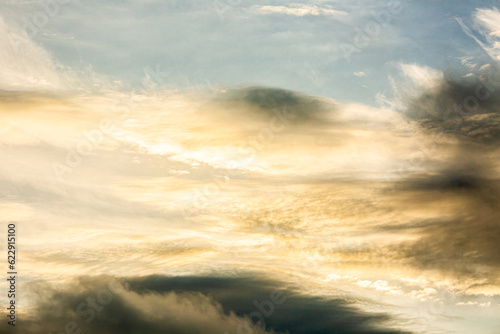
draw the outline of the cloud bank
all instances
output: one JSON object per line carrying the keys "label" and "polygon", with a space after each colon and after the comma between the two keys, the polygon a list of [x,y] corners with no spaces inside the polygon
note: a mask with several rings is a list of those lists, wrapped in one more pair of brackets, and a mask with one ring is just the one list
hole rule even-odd
{"label": "cloud bank", "polygon": [[171,333],[324,333],[335,331],[344,333],[395,334],[404,332],[384,329],[384,323],[390,319],[387,315],[368,315],[349,305],[347,301],[300,295],[276,281],[247,277],[230,278],[216,277],[176,277],[154,276],[131,278],[114,278],[107,276],[98,277],[81,277],[74,281],[61,287],[50,287],[44,284],[44,289],[36,289],[36,283],[31,286],[34,297],[38,302],[34,311],[19,329],[21,333],[38,333],[42,327],[44,331],[59,333],[68,328],[96,333]]}

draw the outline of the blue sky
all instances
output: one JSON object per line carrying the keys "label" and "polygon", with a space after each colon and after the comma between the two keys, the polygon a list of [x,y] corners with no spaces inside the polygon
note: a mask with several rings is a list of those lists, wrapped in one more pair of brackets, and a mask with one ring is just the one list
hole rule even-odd
{"label": "blue sky", "polygon": [[[311,1],[294,4],[284,1],[263,1],[233,0],[185,2],[175,1],[63,1],[56,14],[37,30],[33,38],[61,64],[75,69],[91,67],[97,73],[122,82],[125,87],[139,87],[144,76],[144,68],[162,72],[162,83],[168,86],[217,85],[264,85],[278,87],[331,97],[343,101],[354,101],[376,105],[376,93],[386,92],[389,88],[388,75],[396,69],[398,63],[415,63],[419,65],[444,70],[461,68],[459,57],[472,57],[478,62],[485,61],[485,54],[473,39],[465,34],[455,18],[460,18],[473,27],[471,15],[476,8],[493,7],[497,1],[386,1]],[[341,45],[353,45],[358,33],[377,22],[373,15],[399,4],[400,8],[391,17],[388,25],[379,27],[364,46],[347,59]],[[26,21],[33,23],[35,14],[44,11],[43,2],[26,1],[4,5],[5,19],[27,28]]]}

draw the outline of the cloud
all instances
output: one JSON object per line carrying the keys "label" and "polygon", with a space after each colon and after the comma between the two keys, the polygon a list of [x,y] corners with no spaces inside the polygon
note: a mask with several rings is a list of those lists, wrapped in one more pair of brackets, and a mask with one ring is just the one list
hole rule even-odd
{"label": "cloud", "polygon": [[495,7],[494,7],[490,9],[483,8],[481,9],[477,9],[473,16],[475,21],[482,29],[483,34],[489,44],[489,45],[483,47],[490,56],[500,62],[500,11]]}
{"label": "cloud", "polygon": [[301,17],[304,16],[340,16],[347,15],[347,12],[334,9],[330,6],[323,8],[313,5],[292,3],[287,6],[273,6],[269,5],[259,6],[255,6],[251,7],[252,11],[262,14],[279,14],[295,16]]}
{"label": "cloud", "polygon": [[52,289],[46,285],[44,286],[48,291],[44,293],[38,292],[36,297],[39,301],[32,316],[20,328],[22,334],[46,332],[64,332],[68,325],[83,331],[102,334],[122,333],[126,331],[130,333],[173,333],[204,333],[217,334],[229,331],[235,333],[239,328],[256,334],[270,333],[255,326],[251,326],[248,319],[237,317],[234,313],[228,314],[223,313],[220,305],[207,296],[197,293],[185,291],[139,294],[122,287],[108,279],[102,277],[92,278],[81,278],[75,283],[62,289]]}
{"label": "cloud", "polygon": [[348,301],[302,295],[276,281],[247,276],[230,278],[199,276],[177,277],[153,276],[130,278],[114,278],[107,276],[98,277],[81,277],[71,283],[57,287],[44,284],[44,289],[36,289],[40,285],[32,282],[30,292],[35,295],[37,303],[29,318],[23,319],[23,325],[19,329],[22,334],[45,332],[62,332],[67,324],[72,322],[76,326],[84,331],[109,334],[126,332],[135,333],[210,333],[277,333],[316,334],[337,331],[347,334],[355,333],[378,334],[394,334],[403,332],[386,328],[385,324],[391,319],[385,314],[366,314],[351,306]]}
{"label": "cloud", "polygon": [[[0,156],[0,205],[4,218],[17,219],[23,227],[23,273],[43,282],[22,301],[39,307],[21,317],[26,332],[62,331],[70,319],[89,332],[233,333],[255,309],[252,301],[269,299],[273,289],[285,291],[288,299],[266,321],[266,331],[308,333],[335,332],[371,333],[396,332],[382,327],[408,328],[420,332],[465,330],[433,324],[424,328],[411,302],[438,300],[439,291],[498,295],[498,151],[499,133],[498,92],[481,86],[478,97],[475,79],[492,84],[494,66],[462,58],[467,69],[479,71],[463,80],[415,62],[397,65],[408,80],[408,95],[400,94],[407,122],[397,112],[300,93],[319,91],[346,99],[362,99],[355,75],[370,73],[368,86],[383,90],[388,49],[393,55],[435,62],[441,48],[462,49],[457,38],[444,39],[421,27],[430,10],[413,3],[384,27],[383,32],[358,56],[357,72],[339,59],[338,41],[350,41],[377,16],[381,20],[388,6],[372,1],[362,6],[352,3],[334,5],[350,14],[331,13],[332,7],[310,5],[254,6],[223,1],[223,6],[215,9],[211,0],[194,5],[177,0],[120,4],[115,1],[72,2],[37,35],[37,41],[51,48],[57,57],[28,41],[18,54],[8,47],[0,53],[8,75],[6,89],[52,89],[66,86],[66,68],[52,59],[64,59],[64,63],[87,62],[127,83],[131,77],[142,83],[154,80],[154,88],[128,94],[112,90],[61,97],[22,92],[0,92]],[[180,277],[153,276],[117,279],[123,286],[89,325],[74,311],[81,302],[107,288],[105,279],[88,277],[62,287],[54,287],[46,280],[61,281],[82,274],[115,274],[119,269],[133,276],[167,272]],[[67,164],[68,151],[80,151],[82,160],[58,181],[50,164]],[[228,85],[210,90],[187,91],[178,85],[192,85],[194,78]],[[304,64],[313,64],[304,73],[320,72],[324,77],[313,91],[299,74]],[[433,30],[453,33],[441,12],[443,6],[436,6]],[[489,48],[496,37],[489,15],[482,27]],[[239,277],[233,273],[252,268],[272,279]],[[105,117],[116,124],[111,131],[94,135]],[[216,272],[233,278],[196,277],[202,272]],[[481,103],[470,113],[464,103],[474,103],[473,96]],[[252,82],[260,85],[236,88],[234,82]],[[364,313],[375,308],[398,316]],[[411,287],[401,284],[400,276],[414,280]],[[495,326],[491,321],[474,321],[474,325]],[[195,212],[186,218],[182,214],[187,207]],[[116,107],[130,110],[123,118]]]}
{"label": "cloud", "polygon": [[335,116],[336,112],[336,106],[332,101],[327,99],[308,95],[288,90],[277,88],[255,86],[246,88],[228,90],[227,92],[216,97],[216,101],[222,102],[226,109],[233,113],[241,113],[246,112],[255,117],[264,116],[264,120],[268,120],[272,117],[276,117],[277,113],[283,113],[287,118],[289,124],[300,126],[329,124]]}
{"label": "cloud", "polygon": [[[413,223],[405,228],[420,236],[416,242],[403,242],[397,253],[415,266],[444,273],[464,282],[472,280],[483,280],[492,284],[498,284],[498,274],[500,270],[500,248],[495,240],[500,239],[500,225],[497,218],[500,214],[500,180],[495,166],[499,163],[497,145],[500,140],[500,96],[497,91],[498,73],[488,71],[489,76],[481,72],[472,78],[454,78],[451,73],[436,81],[432,85],[424,84],[425,89],[418,96],[408,99],[405,114],[425,131],[426,136],[432,139],[436,155],[428,157],[423,170],[408,172],[395,189],[404,199],[396,201],[400,206],[407,202],[413,202],[431,211],[433,204],[440,208],[441,214],[425,221],[419,226]],[[427,75],[416,75],[416,80],[430,81]],[[483,67],[483,70],[494,69],[498,64]]]}
{"label": "cloud", "polygon": [[[43,94],[4,92],[0,95],[0,115],[6,124],[21,123],[24,127],[8,130],[2,139],[0,149],[6,163],[1,166],[2,203],[15,215],[20,208],[9,205],[17,200],[33,212],[23,223],[29,224],[42,220],[51,224],[41,239],[37,228],[26,242],[34,247],[24,252],[27,271],[46,278],[57,273],[114,273],[117,267],[126,268],[129,275],[148,275],[168,268],[169,272],[196,275],[201,269],[210,268],[228,272],[252,266],[264,273],[273,272],[276,265],[309,278],[327,277],[333,269],[342,276],[355,268],[364,272],[363,277],[350,280],[348,288],[406,298],[408,293],[373,267],[401,269],[415,275],[448,275],[456,281],[466,278],[478,279],[473,283],[486,282],[495,287],[495,246],[485,239],[496,234],[493,209],[487,209],[487,202],[496,205],[494,163],[488,164],[484,155],[495,153],[495,147],[483,137],[475,138],[478,129],[451,129],[420,166],[394,174],[394,167],[420,146],[415,143],[430,141],[436,121],[432,112],[411,114],[412,108],[427,111],[424,96],[434,104],[452,105],[471,90],[467,81],[454,81],[445,76],[441,81],[420,85],[421,96],[409,100],[407,114],[414,116],[410,125],[396,113],[356,104],[343,104],[328,99],[279,88],[264,87],[228,88],[207,94],[168,92],[137,96],[130,115],[102,138],[102,142],[68,178],[70,183],[54,183],[50,162],[64,160],[66,142],[75,149],[89,130],[96,129],[103,115],[119,121],[114,105],[123,98],[123,94],[52,97]],[[226,280],[213,289],[179,288],[181,295],[176,294],[173,281],[166,282],[166,288],[150,287],[159,294],[170,294],[168,298],[146,296],[131,279],[128,298],[156,306],[164,302],[205,305],[217,323],[208,325],[209,330],[220,330],[220,323],[232,326],[252,310],[240,307],[242,299],[216,296],[219,290],[238,297],[238,291],[221,289],[232,284]],[[313,317],[317,314],[328,320],[329,311],[348,319],[362,311],[343,312],[354,305],[340,299],[302,298],[292,303],[289,312],[269,322],[272,330],[285,331],[287,322],[308,333],[315,323],[321,328],[337,325],[355,332],[370,332],[336,318],[328,322]],[[234,174],[221,174],[225,166],[217,163],[232,163],[230,152],[249,138],[256,139],[285,106],[291,117],[287,125],[256,148],[253,166],[242,164]],[[123,303],[120,309],[130,319],[150,319],[152,331],[157,330],[153,311]],[[208,184],[217,190],[195,203],[200,208],[187,223],[178,214]],[[411,65],[405,68],[417,85],[420,78],[427,83],[433,72]],[[195,318],[181,318],[198,329],[203,321],[198,309],[188,308],[185,313]],[[482,216],[469,209],[469,200],[475,196],[480,199],[476,207],[490,213]],[[484,103],[476,117],[492,114],[495,103]],[[458,166],[457,142],[468,147],[461,152],[468,163]],[[200,298],[184,298],[186,289],[201,294]],[[212,182],[217,175],[230,175],[230,181]],[[248,286],[249,294],[265,297],[257,288]],[[307,314],[308,318],[295,321],[295,314]],[[461,248],[468,251],[459,260],[456,255]],[[353,282],[373,281],[365,288]],[[470,242],[463,247],[464,235],[470,235]],[[115,324],[125,320],[113,314]],[[234,284],[239,288],[246,286],[244,280]],[[383,322],[394,323],[392,318],[379,318]],[[161,316],[159,321],[170,323],[170,318]],[[48,245],[38,240],[58,240]],[[82,241],[78,247],[71,247],[75,240]],[[189,285],[203,286],[202,280]],[[453,240],[441,246],[450,235]],[[485,233],[472,229],[473,224]],[[354,322],[365,323],[362,317]]]}
{"label": "cloud", "polygon": [[358,72],[353,72],[354,75],[358,77],[363,77],[367,75],[367,73],[360,71]]}
{"label": "cloud", "polygon": [[489,36],[496,37],[500,37],[500,11],[495,7],[489,9],[483,8],[475,10],[477,11],[473,15],[474,19],[485,28],[489,31]]}
{"label": "cloud", "polygon": [[0,89],[45,90],[64,89],[64,84],[63,80],[56,69],[56,65],[49,53],[30,39],[22,30],[6,23],[3,17],[0,17],[0,43],[2,46],[0,53],[0,65],[2,69],[2,74],[0,80]]}
{"label": "cloud", "polygon": [[[407,181],[414,190],[410,192],[413,200],[418,200],[420,205],[427,206],[438,203],[443,206],[450,205],[455,208],[453,213],[443,209],[443,218],[438,218],[420,227],[412,227],[413,232],[421,236],[418,241],[404,244],[401,249],[402,256],[418,267],[437,271],[455,278],[464,283],[466,288],[471,288],[474,284],[469,283],[475,280],[483,283],[498,284],[498,275],[500,271],[500,247],[496,241],[500,236],[500,226],[497,218],[500,213],[498,209],[500,202],[500,183],[498,179],[490,180],[486,178],[481,178],[481,174],[468,171],[458,172],[443,171],[439,177],[432,176],[422,177]],[[400,190],[402,194],[407,191]]]}
{"label": "cloud", "polygon": [[500,60],[500,27],[499,23],[500,17],[500,13],[496,7],[491,8],[480,8],[475,11],[472,16],[475,23],[478,27],[480,32],[486,40],[486,42],[480,40],[468,26],[464,23],[463,19],[456,17],[455,19],[462,29],[464,33],[475,41],[493,60],[498,61]]}
{"label": "cloud", "polygon": [[[442,132],[460,137],[474,142],[486,144],[493,144],[500,140],[500,95],[497,94],[498,84],[500,77],[494,71],[490,71],[489,75],[482,74],[478,76],[456,79],[448,76],[439,81],[433,81],[432,85],[425,83],[426,88],[416,98],[410,98],[405,113],[410,119],[417,120],[422,127],[435,132]],[[428,76],[423,76],[422,81],[429,82]]]}
{"label": "cloud", "polygon": [[475,58],[471,57],[463,57],[459,58],[461,61],[462,65],[466,66],[471,71],[475,69],[477,65],[477,64],[471,61]]}
{"label": "cloud", "polygon": [[432,89],[441,83],[443,79],[443,72],[439,71],[426,66],[420,66],[416,64],[399,64],[399,67],[402,73],[413,82],[416,86],[426,89]]}

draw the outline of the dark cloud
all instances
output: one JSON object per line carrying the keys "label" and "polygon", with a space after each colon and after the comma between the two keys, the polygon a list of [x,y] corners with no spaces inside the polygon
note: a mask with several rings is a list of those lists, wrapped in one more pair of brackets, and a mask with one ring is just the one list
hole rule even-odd
{"label": "dark cloud", "polygon": [[276,305],[274,313],[265,319],[266,328],[281,332],[300,333],[329,333],[333,332],[348,333],[395,333],[399,331],[384,330],[377,328],[385,321],[390,320],[388,316],[382,315],[367,315],[349,305],[347,301],[339,299],[330,299],[301,295],[290,289],[286,289],[277,282],[268,280],[247,278],[182,277],[151,276],[146,278],[142,278],[128,281],[130,288],[141,293],[149,291],[191,291],[198,292],[212,296],[215,300],[221,304],[226,313],[232,311],[239,316],[247,315],[256,310],[254,301],[261,302],[269,299],[273,291],[281,292],[286,299],[281,305]]}
{"label": "dark cloud", "polygon": [[423,210],[436,205],[442,207],[443,217],[408,227],[414,233],[421,236],[418,241],[404,244],[401,249],[403,257],[418,267],[440,271],[465,281],[472,278],[486,280],[492,283],[498,283],[498,275],[500,271],[500,227],[500,180],[482,151],[474,152],[467,146],[440,170],[409,177],[396,188],[399,196],[403,195],[406,201]]}
{"label": "dark cloud", "polygon": [[289,120],[290,124],[313,125],[325,125],[330,123],[329,119],[332,115],[331,112],[335,110],[334,104],[326,100],[292,91],[278,88],[258,87],[247,87],[249,88],[235,89],[229,91],[218,98],[218,102],[222,103],[228,107],[234,112],[239,112],[248,110],[255,115],[265,116],[267,118],[275,116],[277,110],[281,112],[284,110],[290,115]]}
{"label": "dark cloud", "polygon": [[403,247],[404,256],[410,259],[413,264],[421,268],[441,271],[446,274],[451,274],[464,282],[471,279],[478,279],[497,284],[500,270],[500,247],[498,243],[500,236],[500,227],[498,223],[498,212],[489,211],[471,216],[459,216],[452,219],[437,222],[421,229],[422,236],[419,241]]}
{"label": "dark cloud", "polygon": [[396,251],[413,265],[421,269],[440,272],[446,276],[450,276],[464,283],[469,284],[474,280],[474,284],[479,282],[497,285],[500,271],[500,246],[498,242],[500,238],[500,226],[498,222],[499,210],[478,202],[475,205],[456,213],[454,217],[444,217],[422,225],[409,227],[413,233],[422,236],[415,242],[405,243]]}
{"label": "dark cloud", "polygon": [[[465,281],[471,278],[497,282],[500,271],[500,221],[500,181],[497,170],[498,152],[496,145],[500,139],[500,90],[498,85],[500,76],[495,71],[493,74],[457,79],[448,74],[439,86],[430,89],[417,98],[410,101],[406,115],[426,130],[440,142],[438,156],[432,157],[419,174],[409,173],[401,184],[396,186],[399,196],[404,195],[405,201],[423,210],[434,205],[442,206],[443,217],[420,224],[413,223],[409,228],[420,236],[419,241],[403,244],[399,250],[401,255],[419,268],[435,270],[452,275]],[[443,140],[449,142],[445,146]]]}
{"label": "dark cloud", "polygon": [[472,147],[461,147],[453,157],[453,160],[445,162],[443,166],[438,166],[435,171],[430,171],[419,174],[412,174],[400,185],[396,188],[400,190],[407,190],[436,191],[458,193],[465,195],[477,197],[480,196],[484,201],[490,202],[496,199],[495,188],[497,188],[495,171],[490,162],[479,152],[472,152]]}
{"label": "dark cloud", "polygon": [[[212,277],[176,277],[154,276],[135,278],[116,278],[102,277],[83,277],[62,289],[43,285],[32,287],[36,292],[38,302],[35,312],[30,320],[24,319],[18,331],[24,334],[44,332],[63,332],[66,325],[73,321],[83,332],[96,333],[170,333],[270,333],[274,332],[289,333],[403,333],[396,330],[383,329],[384,323],[392,319],[385,315],[368,315],[355,308],[347,301],[339,299],[330,299],[302,295],[276,281],[247,277],[228,278]],[[90,312],[88,297],[99,306]],[[265,330],[260,326],[249,327],[249,321],[259,326],[264,319]],[[94,314],[95,318],[86,322]],[[80,314],[76,311],[80,306]]]}
{"label": "dark cloud", "polygon": [[483,144],[494,144],[500,140],[500,75],[496,73],[487,76],[483,75],[457,79],[449,75],[441,82],[440,86],[429,89],[419,96],[411,100],[405,113],[410,119],[415,120],[425,129],[454,135],[461,139]]}

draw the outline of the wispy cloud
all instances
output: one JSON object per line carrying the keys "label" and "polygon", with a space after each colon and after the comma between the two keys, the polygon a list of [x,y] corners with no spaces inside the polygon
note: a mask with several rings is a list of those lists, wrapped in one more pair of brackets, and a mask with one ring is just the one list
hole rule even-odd
{"label": "wispy cloud", "polygon": [[270,5],[258,6],[253,6],[251,9],[255,12],[263,14],[279,14],[295,16],[338,16],[347,15],[347,12],[333,9],[332,7],[321,7],[313,5],[292,3],[286,6],[274,6]]}
{"label": "wispy cloud", "polygon": [[0,15],[0,43],[2,46],[0,53],[0,65],[2,74],[0,78],[0,89],[37,90],[51,89],[51,90],[64,88],[64,82],[56,69],[56,65],[51,56],[48,52],[26,36],[22,30],[13,26],[7,24]]}
{"label": "wispy cloud", "polygon": [[500,11],[496,7],[489,9],[485,8],[477,9],[473,16],[474,16],[475,20],[488,30],[489,32],[488,34],[493,37],[500,37]]}
{"label": "wispy cloud", "polygon": [[457,17],[455,18],[466,35],[473,39],[492,59],[496,61],[500,60],[500,11],[495,7],[491,9],[486,8],[478,9],[474,12],[473,17],[474,21],[480,29],[479,30],[487,41],[485,43],[477,37],[471,29],[464,23],[463,19]]}
{"label": "wispy cloud", "polygon": [[[72,320],[91,333],[117,333],[126,329],[143,333],[235,333],[240,324],[250,325],[253,299],[266,300],[275,287],[287,292],[288,302],[253,333],[289,332],[306,333],[337,331],[348,333],[447,332],[464,333],[473,326],[478,333],[496,327],[500,293],[500,232],[498,221],[500,202],[500,98],[497,93],[498,76],[487,76],[499,63],[484,63],[460,42],[473,43],[454,20],[424,21],[431,9],[447,11],[446,18],[463,15],[433,4],[407,3],[399,16],[388,15],[391,7],[369,0],[363,7],[353,2],[329,2],[253,4],[221,1],[228,19],[220,23],[210,0],[191,5],[179,0],[165,1],[150,0],[117,5],[114,1],[72,2],[32,40],[15,27],[0,20],[0,63],[4,77],[0,78],[0,209],[5,220],[15,220],[23,228],[21,258],[26,279],[20,282],[26,303],[23,332],[60,331]],[[77,89],[78,84],[99,85],[100,77],[83,78],[67,65],[74,59],[91,62],[101,71],[112,70],[122,82],[133,71],[146,75],[141,90],[129,94],[111,85],[104,90],[57,93],[64,89]],[[498,9],[477,9],[470,5],[473,21],[456,19],[464,30],[495,57],[498,35]],[[129,277],[111,281],[123,283],[93,323],[87,325],[75,310],[80,303],[108,288],[102,274]],[[387,70],[398,72],[391,78],[397,101],[384,109],[350,101],[369,91],[359,87],[360,82],[382,93]],[[434,45],[450,40],[461,53],[449,52],[449,60],[478,75],[453,75],[438,67]],[[338,62],[340,51],[335,48],[345,38],[361,44],[370,33],[381,41],[364,48],[353,66]],[[173,77],[191,72],[216,81],[214,89],[186,91]],[[316,85],[334,92],[326,97],[301,87],[300,70],[320,73],[324,79]],[[438,22],[447,29],[428,34]],[[460,317],[472,323],[466,328],[455,320]],[[67,29],[75,39],[58,38]],[[155,61],[171,56],[165,67]],[[441,305],[444,293],[454,296]],[[438,34],[454,30],[454,38]],[[333,81],[340,91],[325,87]],[[237,86],[234,82],[250,82],[249,86]],[[81,277],[65,286],[58,283]],[[249,271],[262,279],[245,276]]]}

